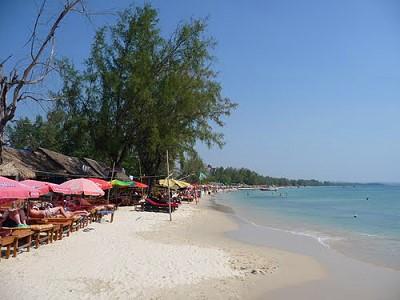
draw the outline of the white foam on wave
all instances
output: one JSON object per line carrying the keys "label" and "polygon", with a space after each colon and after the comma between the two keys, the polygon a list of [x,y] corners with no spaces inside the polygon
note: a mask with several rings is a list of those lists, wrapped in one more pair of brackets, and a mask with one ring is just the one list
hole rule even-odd
{"label": "white foam on wave", "polygon": [[384,236],[375,234],[372,234],[360,232],[361,233],[357,233],[362,236],[372,237],[385,238]]}
{"label": "white foam on wave", "polygon": [[279,228],[268,226],[258,224],[241,216],[236,214],[236,217],[246,223],[256,227],[266,228],[271,230],[283,232],[295,235],[302,236],[314,239],[315,240],[324,247],[330,249],[329,241],[335,241],[344,240],[345,238],[337,236],[331,236],[324,234],[320,232],[312,231],[298,231]]}

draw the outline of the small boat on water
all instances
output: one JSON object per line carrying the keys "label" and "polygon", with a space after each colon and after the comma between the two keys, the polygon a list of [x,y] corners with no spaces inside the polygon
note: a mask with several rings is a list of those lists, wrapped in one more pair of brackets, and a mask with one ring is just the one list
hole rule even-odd
{"label": "small boat on water", "polygon": [[278,191],[278,188],[276,187],[268,187],[264,188],[260,188],[260,191]]}

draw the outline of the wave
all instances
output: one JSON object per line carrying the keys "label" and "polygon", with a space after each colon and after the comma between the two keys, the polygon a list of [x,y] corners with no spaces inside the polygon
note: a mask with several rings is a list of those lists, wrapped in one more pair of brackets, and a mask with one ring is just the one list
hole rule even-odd
{"label": "wave", "polygon": [[258,224],[241,216],[237,214],[235,216],[244,222],[253,226],[261,228],[265,228],[271,230],[283,232],[295,235],[307,237],[311,238],[315,240],[324,247],[330,249],[329,241],[335,241],[344,240],[347,238],[337,236],[333,236],[327,235],[321,232],[313,231],[299,231],[280,228]]}

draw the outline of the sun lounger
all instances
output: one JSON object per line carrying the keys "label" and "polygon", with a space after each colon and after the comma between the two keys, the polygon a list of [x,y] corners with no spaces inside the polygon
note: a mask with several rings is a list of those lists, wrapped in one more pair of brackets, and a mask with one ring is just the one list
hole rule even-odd
{"label": "sun lounger", "polygon": [[32,244],[32,240],[34,235],[34,233],[29,227],[27,228],[7,227],[3,227],[0,229],[4,230],[8,230],[11,232],[11,236],[12,236],[16,237],[17,241],[16,240],[16,245],[14,248],[14,252],[13,256],[16,257],[18,250],[22,248],[26,248],[27,252],[30,252],[30,248]]}
{"label": "sun lounger", "polygon": [[73,228],[73,222],[74,222],[73,218],[34,218],[30,217],[28,221],[29,224],[41,225],[44,224],[50,224],[54,225],[53,236],[53,240],[62,240],[62,239],[64,235],[69,236]]}
{"label": "sun lounger", "polygon": [[[146,210],[164,210],[169,208],[169,204],[168,203],[156,201],[149,198],[148,197],[145,201],[144,208]],[[176,210],[174,209],[178,208],[178,204],[176,203],[171,203],[171,210]]]}
{"label": "sun lounger", "polygon": [[51,224],[42,224],[38,225],[31,225],[30,228],[34,233],[34,239],[36,248],[40,247],[39,246],[42,242],[46,242],[46,244],[48,244],[53,242],[54,230],[54,226]]}
{"label": "sun lounger", "polygon": [[65,234],[68,238],[72,230],[73,220],[68,218],[57,218],[55,219],[49,220],[49,223],[60,227],[57,235],[57,239],[62,240],[62,239]]}
{"label": "sun lounger", "polygon": [[10,255],[11,247],[15,248],[14,249],[14,256],[16,256],[17,243],[18,241],[17,237],[13,236],[7,236],[3,237],[0,237],[0,260],[2,256],[2,248],[5,247],[6,247],[6,252],[5,257],[8,259]]}

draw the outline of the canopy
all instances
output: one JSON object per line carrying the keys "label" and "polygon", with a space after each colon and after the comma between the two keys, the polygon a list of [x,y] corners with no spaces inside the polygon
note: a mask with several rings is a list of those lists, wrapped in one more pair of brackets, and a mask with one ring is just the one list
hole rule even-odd
{"label": "canopy", "polygon": [[174,179],[161,179],[163,180],[159,180],[159,185],[163,186],[164,187],[168,187],[168,185],[171,189],[175,189],[186,188],[190,186],[191,186],[191,184],[186,182]]}
{"label": "canopy", "polygon": [[111,183],[101,179],[97,178],[89,178],[87,179],[93,182],[99,186],[102,190],[107,190],[112,188],[112,184]]}
{"label": "canopy", "polygon": [[66,188],[70,188],[71,192],[71,194],[81,194],[93,196],[103,196],[104,192],[97,184],[90,180],[82,178],[78,178],[80,179],[73,179],[65,182],[60,185],[61,187]]}
{"label": "canopy", "polygon": [[4,177],[0,176],[0,201],[4,199],[20,199],[37,198],[39,197],[39,193],[34,189],[26,185],[20,183],[14,180]]}
{"label": "canopy", "polygon": [[49,193],[50,192],[58,193],[63,194],[71,194],[71,189],[63,187],[57,184],[42,181],[32,180],[23,180],[25,181],[21,181],[21,183],[35,189],[39,194],[40,195],[44,195]]}
{"label": "canopy", "polygon": [[123,181],[115,179],[111,181],[112,186],[121,187],[134,187],[135,185],[133,181]]}
{"label": "canopy", "polygon": [[139,188],[146,188],[149,186],[145,184],[140,182],[134,181],[133,180],[134,186],[134,187]]}

